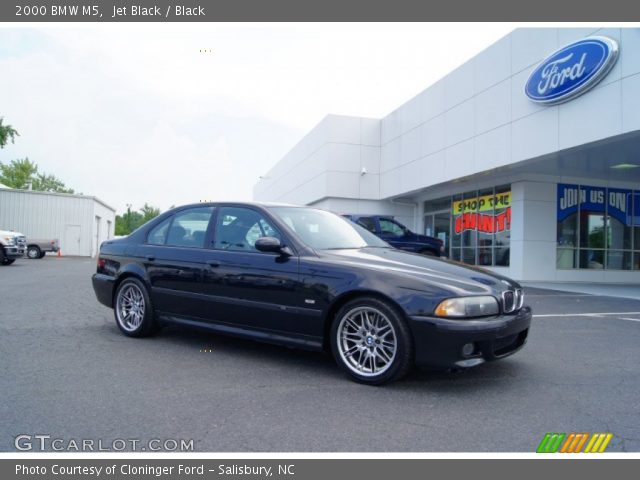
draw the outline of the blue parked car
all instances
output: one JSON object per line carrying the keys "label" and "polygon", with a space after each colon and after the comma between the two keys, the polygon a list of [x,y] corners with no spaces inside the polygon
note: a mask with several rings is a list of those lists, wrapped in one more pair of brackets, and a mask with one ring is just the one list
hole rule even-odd
{"label": "blue parked car", "polygon": [[373,215],[343,214],[344,217],[365,228],[394,247],[401,250],[432,256],[440,256],[444,254],[444,245],[442,240],[428,236],[414,233],[401,223],[389,216]]}

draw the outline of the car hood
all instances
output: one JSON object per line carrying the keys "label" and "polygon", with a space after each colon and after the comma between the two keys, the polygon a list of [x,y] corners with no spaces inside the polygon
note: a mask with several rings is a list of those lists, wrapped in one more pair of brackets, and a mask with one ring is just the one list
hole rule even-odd
{"label": "car hood", "polygon": [[368,247],[359,249],[326,250],[319,252],[320,257],[352,267],[362,268],[388,274],[392,274],[416,280],[418,284],[423,283],[426,289],[431,290],[435,287],[460,295],[468,295],[497,294],[510,289],[521,288],[518,283],[508,278],[481,268],[466,265],[448,260],[440,259],[389,248]]}
{"label": "car hood", "polygon": [[20,236],[24,236],[22,233],[14,231],[10,231],[0,230],[0,235],[5,236],[14,236],[18,237]]}

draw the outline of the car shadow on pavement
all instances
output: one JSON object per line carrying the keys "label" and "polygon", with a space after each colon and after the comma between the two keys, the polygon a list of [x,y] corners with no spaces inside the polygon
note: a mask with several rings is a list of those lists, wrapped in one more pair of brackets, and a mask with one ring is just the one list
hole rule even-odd
{"label": "car shadow on pavement", "polygon": [[[340,370],[329,353],[303,350],[224,335],[206,331],[194,330],[177,326],[166,326],[157,336],[150,339],[180,349],[185,348],[203,355],[203,361],[207,360],[206,353],[215,354],[215,364],[227,362],[249,369],[262,368],[277,373],[273,377],[304,378],[305,382],[311,380],[326,385],[334,384],[357,385]],[[402,380],[379,387],[360,386],[364,388],[381,388],[402,391],[417,391],[437,393],[475,391],[502,391],[518,377],[526,376],[529,369],[527,362],[514,358],[509,358],[468,369],[455,371],[435,370],[415,368]],[[112,333],[120,334],[114,324]],[[242,377],[243,373],[238,370],[238,376]]]}

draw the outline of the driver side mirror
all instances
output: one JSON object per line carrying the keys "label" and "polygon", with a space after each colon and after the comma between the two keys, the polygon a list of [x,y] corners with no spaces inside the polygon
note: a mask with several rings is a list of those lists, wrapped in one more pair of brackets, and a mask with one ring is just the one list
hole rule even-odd
{"label": "driver side mirror", "polygon": [[273,237],[262,237],[257,239],[255,243],[255,247],[258,251],[266,253],[276,253],[291,256],[292,254],[291,250],[287,247],[282,245],[281,241],[277,238]]}

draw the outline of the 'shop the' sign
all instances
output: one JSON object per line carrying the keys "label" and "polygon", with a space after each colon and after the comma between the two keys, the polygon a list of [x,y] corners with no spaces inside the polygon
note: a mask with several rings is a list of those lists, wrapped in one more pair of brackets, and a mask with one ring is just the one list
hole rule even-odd
{"label": "'shop the' sign", "polygon": [[564,102],[574,98],[584,93],[595,85],[606,76],[616,62],[619,50],[618,43],[609,37],[599,36],[593,36],[578,41],[564,47],[548,57],[531,73],[525,86],[525,93],[529,99],[537,103],[550,105]]}

